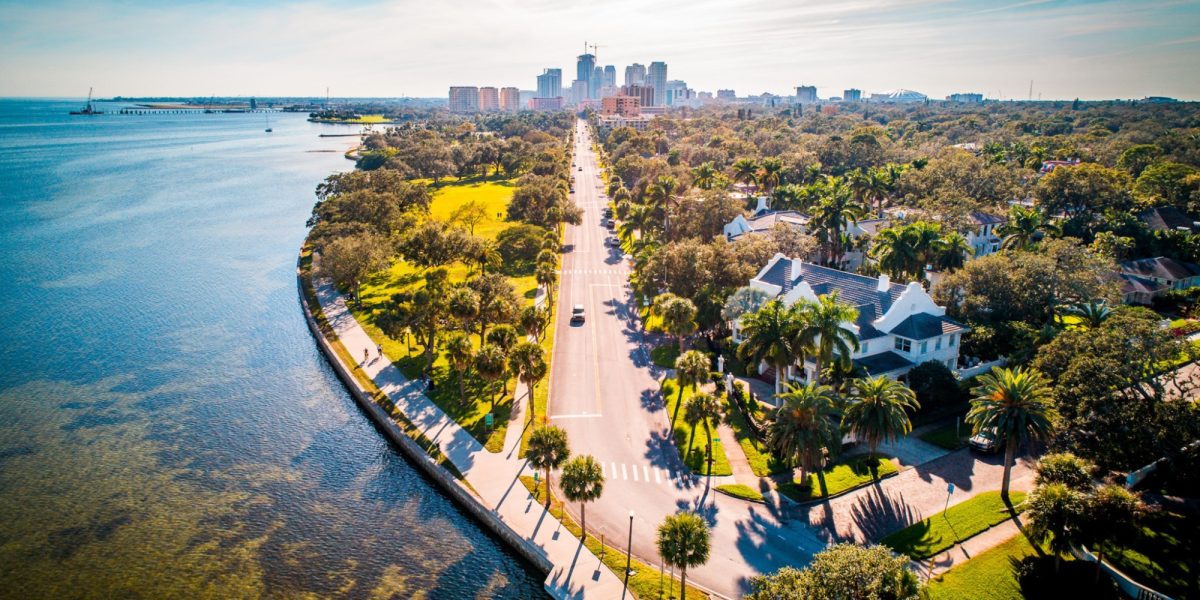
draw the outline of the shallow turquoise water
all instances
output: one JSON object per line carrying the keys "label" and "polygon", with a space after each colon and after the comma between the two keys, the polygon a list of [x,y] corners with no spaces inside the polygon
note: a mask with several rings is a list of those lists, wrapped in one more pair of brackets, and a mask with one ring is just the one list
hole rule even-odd
{"label": "shallow turquoise water", "polygon": [[359,411],[316,350],[298,308],[293,267],[316,184],[328,173],[352,166],[341,154],[352,138],[318,138],[317,133],[347,130],[307,123],[300,114],[272,116],[273,133],[265,134],[263,115],[66,116],[77,102],[0,100],[0,509],[0,598],[305,597],[540,598],[541,577],[461,512],[389,446]]}

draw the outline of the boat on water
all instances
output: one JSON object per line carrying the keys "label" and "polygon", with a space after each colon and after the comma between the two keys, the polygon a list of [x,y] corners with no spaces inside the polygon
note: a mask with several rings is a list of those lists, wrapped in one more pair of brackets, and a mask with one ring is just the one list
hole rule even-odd
{"label": "boat on water", "polygon": [[69,115],[97,115],[104,114],[103,111],[96,110],[92,103],[93,89],[89,87],[89,92],[86,104],[83,109],[76,111],[70,111]]}
{"label": "boat on water", "polygon": [[269,110],[263,114],[265,114],[266,123],[267,127],[266,126],[265,132],[269,133],[273,132],[269,119],[270,112]]}

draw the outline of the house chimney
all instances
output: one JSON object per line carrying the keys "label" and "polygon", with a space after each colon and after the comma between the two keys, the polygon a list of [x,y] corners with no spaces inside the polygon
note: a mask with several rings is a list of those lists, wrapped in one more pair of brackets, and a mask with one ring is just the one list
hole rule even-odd
{"label": "house chimney", "polygon": [[793,287],[792,265],[793,261],[790,259],[784,258],[784,267],[783,271],[784,279],[782,286],[781,295],[785,295],[791,291]]}
{"label": "house chimney", "polygon": [[890,280],[887,274],[881,274],[878,279],[877,292],[885,293],[890,291]]}
{"label": "house chimney", "polygon": [[770,209],[768,205],[768,196],[757,196],[757,203],[755,211],[755,216],[767,213]]}

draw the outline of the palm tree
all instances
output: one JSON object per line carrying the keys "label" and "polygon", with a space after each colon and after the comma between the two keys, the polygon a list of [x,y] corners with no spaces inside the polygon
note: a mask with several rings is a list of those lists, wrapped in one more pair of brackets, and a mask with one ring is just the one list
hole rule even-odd
{"label": "palm tree", "polygon": [[533,430],[529,438],[525,456],[531,467],[544,470],[546,491],[545,498],[545,506],[549,508],[551,493],[550,478],[551,470],[559,468],[566,462],[570,455],[568,439],[565,431],[555,426],[544,426]]}
{"label": "palm tree", "polygon": [[509,355],[510,370],[517,375],[519,381],[526,384],[528,392],[530,416],[530,422],[533,423],[535,418],[534,389],[536,383],[546,375],[548,369],[546,364],[544,350],[537,344],[527,341],[522,341],[513,348]]}
{"label": "palm tree", "polygon": [[1004,499],[1008,499],[1012,463],[1016,447],[1029,440],[1047,440],[1054,431],[1057,414],[1052,405],[1052,392],[1048,378],[1036,369],[1019,367],[1012,369],[994,367],[991,372],[979,377],[979,385],[972,390],[974,397],[965,420],[972,425],[975,433],[982,431],[993,431],[997,440],[1006,442],[1004,465],[1004,471],[1001,494]]}
{"label": "palm tree", "polygon": [[1051,483],[1038,486],[1025,503],[1029,538],[1040,544],[1048,544],[1049,549],[1055,556],[1056,573],[1060,569],[1062,555],[1071,551],[1083,535],[1084,519],[1086,507],[1083,494],[1062,483]]}
{"label": "palm tree", "polygon": [[[681,400],[685,386],[691,385],[694,393],[700,384],[709,378],[711,371],[711,364],[708,356],[698,350],[692,350],[683,353],[677,357],[675,362],[676,382],[679,387],[679,393],[677,401]],[[674,420],[674,415],[672,415],[672,423]],[[678,412],[678,404],[675,411]]]}
{"label": "palm tree", "polygon": [[481,272],[491,272],[499,268],[504,263],[497,244],[494,240],[483,240],[474,250],[471,259]]}
{"label": "palm tree", "polygon": [[[653,307],[661,318],[663,330],[677,339],[680,353],[683,353],[686,336],[698,329],[695,320],[697,311],[695,306],[690,300],[673,295],[669,295],[664,301],[659,302],[657,297]],[[659,295],[660,298],[668,295]]]}
{"label": "palm tree", "polygon": [[697,567],[707,562],[711,548],[710,531],[702,518],[691,512],[682,512],[668,516],[657,529],[657,547],[661,558],[668,565],[679,568],[681,572],[680,598],[686,597],[686,575],[688,567]]}
{"label": "palm tree", "polygon": [[535,281],[545,289],[548,297],[553,294],[553,287],[558,279],[558,270],[555,265],[548,263],[542,263],[537,265],[535,272]]}
{"label": "palm tree", "polygon": [[801,481],[807,483],[807,472],[816,469],[823,495],[826,488],[822,468],[826,453],[835,454],[841,443],[842,432],[834,420],[838,415],[837,406],[839,402],[836,395],[830,387],[808,382],[804,386],[794,387],[788,392],[777,396],[780,406],[769,429],[768,440],[773,452],[787,464],[801,468]]}
{"label": "palm tree", "polygon": [[480,298],[478,293],[467,287],[461,286],[453,288],[447,300],[449,313],[460,322],[463,331],[472,331],[474,322],[480,315]]}
{"label": "palm tree", "polygon": [[912,275],[920,263],[920,259],[917,253],[915,241],[909,228],[896,226],[879,231],[872,242],[871,256],[877,261],[882,271],[899,280]]}
{"label": "palm tree", "polygon": [[825,252],[824,263],[829,264],[841,261],[843,242],[842,234],[849,223],[856,223],[863,213],[862,206],[855,201],[853,194],[843,178],[828,178],[821,186],[821,198],[811,216],[810,222],[816,236],[821,242]]}
{"label": "palm tree", "polygon": [[917,279],[928,264],[933,264],[942,251],[943,234],[940,224],[923,221],[918,221],[909,225],[915,250],[920,260],[916,275]]}
{"label": "palm tree", "polygon": [[480,348],[475,357],[475,370],[485,381],[489,390],[489,398],[491,406],[491,412],[495,413],[496,391],[491,389],[496,382],[502,380],[507,372],[507,357],[503,348],[495,344],[487,343]]}
{"label": "palm tree", "polygon": [[734,175],[734,179],[739,182],[749,185],[756,182],[757,177],[759,170],[759,166],[753,159],[747,158],[742,158],[733,163],[732,167]]}
{"label": "palm tree", "polygon": [[1141,500],[1136,494],[1117,484],[1107,484],[1098,487],[1088,500],[1087,515],[1090,525],[1086,530],[1089,543],[1094,543],[1097,554],[1095,577],[1098,579],[1105,548],[1111,544],[1127,540],[1138,533],[1137,521],[1144,511]]}
{"label": "palm tree", "polygon": [[871,455],[875,454],[879,445],[883,442],[891,442],[909,433],[912,427],[908,412],[920,408],[915,393],[900,381],[884,376],[855,379],[852,386],[854,392],[848,399],[842,423],[859,438],[866,441]]}
{"label": "palm tree", "polygon": [[833,290],[828,295],[820,296],[817,303],[804,302],[802,310],[805,315],[803,326],[797,334],[797,340],[800,347],[806,348],[813,357],[815,364],[814,382],[819,383],[823,364],[836,359],[843,363],[850,362],[852,353],[859,349],[857,335],[842,325],[847,322],[854,323],[858,317],[858,311],[850,305],[839,302],[838,290]]}
{"label": "palm tree", "polygon": [[958,232],[953,231],[944,235],[941,241],[939,250],[934,260],[937,268],[944,270],[952,270],[961,268],[965,263],[967,257],[974,254],[973,250],[965,236]]}
{"label": "palm tree", "polygon": [[1059,229],[1052,223],[1044,212],[1036,208],[1028,208],[1016,205],[1011,208],[1008,221],[997,228],[996,233],[1002,236],[1002,249],[1029,249],[1041,235],[1055,234]]}
{"label": "palm tree", "polygon": [[465,373],[475,357],[474,349],[467,333],[455,332],[448,340],[445,348],[448,360],[453,364],[458,376],[458,384],[460,391],[460,403],[466,404],[464,383]]}
{"label": "palm tree", "polygon": [[707,161],[692,169],[693,185],[704,190],[710,190],[719,182],[720,174],[711,161]]}
{"label": "palm tree", "polygon": [[782,183],[783,163],[778,157],[770,157],[762,160],[758,178],[766,194],[769,196],[774,189]]}
{"label": "palm tree", "polygon": [[1097,328],[1107,320],[1111,315],[1113,311],[1104,302],[1090,301],[1066,306],[1061,309],[1063,315],[1076,317],[1080,319],[1080,324],[1090,329]]}
{"label": "palm tree", "polygon": [[582,541],[586,542],[587,537],[586,520],[586,503],[599,499],[603,491],[604,481],[603,468],[591,455],[580,455],[570,460],[563,468],[560,480],[560,486],[564,496],[568,501],[580,503],[581,515]]}
{"label": "palm tree", "polygon": [[795,358],[799,349],[793,350],[792,341],[802,324],[795,310],[785,306],[780,300],[772,300],[761,307],[758,311],[741,316],[739,329],[742,340],[736,350],[737,356],[748,363],[758,365],[765,362],[775,368],[775,390],[777,394],[783,392],[782,381],[782,373]]}
{"label": "palm tree", "polygon": [[720,402],[712,395],[705,393],[697,393],[689,400],[685,409],[684,419],[693,429],[702,422],[704,426],[706,435],[706,454],[707,474],[711,476],[712,456],[712,439],[711,422],[720,420],[722,416],[722,408]]}

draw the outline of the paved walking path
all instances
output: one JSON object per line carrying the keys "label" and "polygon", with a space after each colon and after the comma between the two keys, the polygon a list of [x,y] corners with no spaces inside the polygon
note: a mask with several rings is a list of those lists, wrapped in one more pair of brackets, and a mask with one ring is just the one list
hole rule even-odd
{"label": "paved walking path", "polygon": [[557,598],[621,598],[623,582],[539,504],[531,496],[518,479],[527,469],[526,461],[517,457],[523,422],[518,408],[507,431],[504,448],[500,453],[492,454],[425,396],[423,384],[409,380],[389,361],[378,356],[375,344],[347,309],[344,299],[327,280],[313,280],[320,305],[336,334],[351,356],[357,359],[366,348],[372,357],[361,368],[396,405],[455,465],[489,508],[516,533],[540,548],[555,566],[545,582],[546,589]]}

